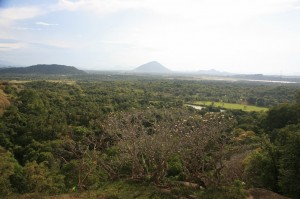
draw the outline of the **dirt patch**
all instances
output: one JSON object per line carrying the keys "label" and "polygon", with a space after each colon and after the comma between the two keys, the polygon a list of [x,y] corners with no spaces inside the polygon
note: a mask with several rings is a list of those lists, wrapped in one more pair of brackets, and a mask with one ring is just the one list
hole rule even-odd
{"label": "dirt patch", "polygon": [[246,199],[291,199],[287,197],[281,195],[268,190],[257,188],[252,188],[247,191],[249,195]]}

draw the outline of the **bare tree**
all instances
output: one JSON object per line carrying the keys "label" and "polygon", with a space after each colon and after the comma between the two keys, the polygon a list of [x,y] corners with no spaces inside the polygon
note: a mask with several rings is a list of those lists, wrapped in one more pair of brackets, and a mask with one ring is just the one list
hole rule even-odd
{"label": "bare tree", "polygon": [[121,156],[131,165],[131,178],[142,178],[149,179],[156,183],[160,183],[166,175],[168,170],[168,161],[172,156],[176,155],[180,156],[186,177],[189,179],[199,183],[203,186],[214,183],[216,184],[220,183],[221,177],[221,171],[224,167],[223,163],[226,153],[225,145],[228,140],[225,130],[231,125],[233,120],[223,113],[211,113],[204,116],[203,117],[187,110],[170,109],[161,111],[156,110],[136,111],[118,114],[112,114],[106,121],[105,126],[108,132],[116,135],[119,141],[117,145],[119,146]]}
{"label": "bare tree", "polygon": [[196,182],[203,186],[214,183],[220,183],[221,175],[221,171],[224,166],[223,161],[225,157],[225,145],[228,140],[227,135],[225,131],[229,127],[233,120],[221,113],[209,113],[200,118],[191,117],[184,121],[187,124],[183,125],[183,137],[180,142],[181,148],[181,158],[184,169],[185,174],[187,178],[192,181]]}

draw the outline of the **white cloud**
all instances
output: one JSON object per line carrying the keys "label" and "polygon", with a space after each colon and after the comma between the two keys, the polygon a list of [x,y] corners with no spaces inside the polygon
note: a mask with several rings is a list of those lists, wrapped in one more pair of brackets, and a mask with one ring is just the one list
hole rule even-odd
{"label": "white cloud", "polygon": [[0,51],[9,51],[18,49],[22,49],[27,48],[25,49],[40,48],[52,48],[67,49],[74,48],[73,44],[70,43],[65,41],[57,40],[47,40],[35,42],[27,41],[14,40],[16,41],[8,42],[1,42],[0,40]]}
{"label": "white cloud", "polygon": [[294,9],[297,2],[296,0],[225,0],[204,0],[200,1],[196,0],[184,0],[186,1],[178,0],[173,3],[170,0],[168,4],[162,4],[160,7],[158,1],[157,5],[152,7],[153,10],[162,14],[174,16],[178,19],[186,20],[190,20],[190,23],[194,23],[206,25],[223,25],[238,24],[250,19],[265,15],[283,12]]}
{"label": "white cloud", "polygon": [[43,14],[44,14],[44,10],[43,12],[40,7],[34,6],[30,6],[28,7],[21,7],[1,8],[0,11],[0,38],[12,38],[14,39],[18,38],[18,32],[14,31],[16,30],[38,30],[36,29],[25,27],[23,27],[23,25],[17,23],[29,19],[34,18]]}
{"label": "white cloud", "polygon": [[147,0],[79,0],[75,1],[67,0],[59,0],[56,9],[59,9],[73,11],[82,10],[91,11],[98,15],[108,14],[131,9],[146,9],[160,14],[164,16],[171,16],[186,19],[194,19],[213,22],[223,22],[227,20],[242,20],[262,15],[286,11],[299,7],[299,0],[219,0]]}
{"label": "white cloud", "polygon": [[41,41],[41,43],[46,45],[58,48],[68,49],[71,48],[76,48],[76,46],[75,46],[71,43],[67,41],[57,40],[44,40],[46,41]]}
{"label": "white cloud", "polygon": [[0,9],[0,25],[9,25],[14,22],[16,21],[28,19],[36,17],[44,13],[42,11],[41,9],[37,7],[32,6],[30,7],[16,7]]}
{"label": "white cloud", "polygon": [[121,11],[129,9],[141,8],[144,5],[143,0],[140,1],[136,0],[80,0],[76,1],[64,0],[59,0],[58,5],[57,3],[56,9],[67,10],[72,11],[81,10],[85,10],[92,11],[97,14],[101,15],[103,14],[107,14]]}
{"label": "white cloud", "polygon": [[37,28],[33,28],[18,26],[11,28],[14,30],[25,30],[36,31],[40,31],[43,29]]}
{"label": "white cloud", "polygon": [[27,44],[20,42],[14,42],[12,43],[0,43],[0,51],[10,51],[12,50],[19,49],[25,46]]}
{"label": "white cloud", "polygon": [[37,25],[46,26],[57,26],[60,24],[53,23],[39,22],[34,23]]}

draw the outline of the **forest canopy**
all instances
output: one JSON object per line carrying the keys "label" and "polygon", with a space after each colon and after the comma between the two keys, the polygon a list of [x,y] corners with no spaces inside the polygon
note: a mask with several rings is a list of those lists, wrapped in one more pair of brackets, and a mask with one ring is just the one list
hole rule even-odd
{"label": "forest canopy", "polygon": [[[229,198],[242,198],[247,194],[246,190],[251,187],[264,188],[294,198],[299,197],[300,139],[299,129],[300,113],[299,85],[294,85],[207,81],[169,80],[161,78],[141,78],[125,76],[100,76],[84,77],[39,80],[1,81],[1,106],[3,113],[0,119],[0,175],[1,197],[7,197],[15,194],[38,193],[49,195],[74,192],[79,193],[103,188],[105,183],[114,184],[124,180],[128,183],[136,182],[145,183],[155,187],[166,186],[172,190],[171,194],[155,196],[168,198],[193,194],[205,198],[217,198],[221,196]],[[266,107],[270,110],[263,112],[246,112],[242,110],[221,110],[217,107],[208,106],[198,110],[185,105],[198,101],[225,102]],[[198,188],[182,188],[174,192],[174,189],[183,183],[189,183]]]}

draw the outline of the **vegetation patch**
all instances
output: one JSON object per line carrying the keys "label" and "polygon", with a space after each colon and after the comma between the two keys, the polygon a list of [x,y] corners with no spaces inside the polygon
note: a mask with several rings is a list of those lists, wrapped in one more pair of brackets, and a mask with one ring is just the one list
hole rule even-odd
{"label": "vegetation patch", "polygon": [[0,116],[1,116],[6,108],[10,105],[10,101],[8,100],[7,96],[1,88],[0,86]]}
{"label": "vegetation patch", "polygon": [[[253,187],[259,187],[294,198],[299,197],[300,139],[300,94],[294,96],[298,91],[296,87],[270,85],[266,86],[258,86],[254,84],[167,80],[163,79],[139,79],[128,76],[99,76],[79,77],[80,76],[39,80],[28,78],[31,82],[8,83],[4,81],[1,85],[1,96],[11,102],[0,118],[0,197],[31,198],[193,198],[211,199],[218,198],[238,199],[245,198],[246,190]],[[271,109],[264,111],[251,111],[250,106],[235,109],[238,103],[251,104],[263,104]],[[200,111],[185,106],[189,101],[208,106]],[[224,112],[219,112],[215,101],[223,101],[228,103],[220,104],[221,109],[229,108]]]}

